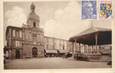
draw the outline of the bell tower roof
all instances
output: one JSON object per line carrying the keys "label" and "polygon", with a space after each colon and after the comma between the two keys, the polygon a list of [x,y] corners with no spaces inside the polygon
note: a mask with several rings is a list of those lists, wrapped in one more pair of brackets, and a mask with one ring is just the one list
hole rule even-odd
{"label": "bell tower roof", "polygon": [[31,11],[34,12],[35,10],[35,6],[33,2],[30,7]]}
{"label": "bell tower roof", "polygon": [[35,6],[33,2],[30,6],[30,10],[31,10],[28,16],[27,20],[27,24],[31,27],[39,27],[39,23],[40,21],[39,14],[38,16],[35,12]]}

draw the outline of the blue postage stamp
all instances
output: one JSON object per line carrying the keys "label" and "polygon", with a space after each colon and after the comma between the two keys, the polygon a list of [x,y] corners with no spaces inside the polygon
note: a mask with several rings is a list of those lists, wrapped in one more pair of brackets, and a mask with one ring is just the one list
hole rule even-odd
{"label": "blue postage stamp", "polygon": [[82,13],[81,18],[84,19],[96,19],[97,17],[97,13],[96,0],[90,0],[92,1],[88,0],[82,0]]}

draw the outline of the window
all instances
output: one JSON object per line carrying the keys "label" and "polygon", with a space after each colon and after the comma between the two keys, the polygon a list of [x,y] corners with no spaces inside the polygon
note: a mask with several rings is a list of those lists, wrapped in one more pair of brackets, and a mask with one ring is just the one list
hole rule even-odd
{"label": "window", "polygon": [[16,37],[19,37],[19,31],[17,30],[14,32],[16,33]]}
{"label": "window", "polygon": [[21,47],[22,45],[21,41],[15,41],[16,47]]}
{"label": "window", "polygon": [[31,34],[28,34],[29,38],[29,40],[32,40]]}
{"label": "window", "polygon": [[20,31],[19,34],[20,38],[22,38],[22,31]]}
{"label": "window", "polygon": [[10,45],[9,44],[9,40],[7,43],[8,48]]}
{"label": "window", "polygon": [[15,41],[15,44],[17,48],[18,46],[18,41]]}
{"label": "window", "polygon": [[15,37],[15,30],[13,30],[13,37]]}
{"label": "window", "polygon": [[8,38],[11,37],[11,29],[10,30],[9,28],[8,33],[6,37]]}
{"label": "window", "polygon": [[35,42],[37,39],[37,34],[35,33],[32,34],[32,38]]}
{"label": "window", "polygon": [[37,23],[33,22],[33,27],[36,27],[36,24]]}

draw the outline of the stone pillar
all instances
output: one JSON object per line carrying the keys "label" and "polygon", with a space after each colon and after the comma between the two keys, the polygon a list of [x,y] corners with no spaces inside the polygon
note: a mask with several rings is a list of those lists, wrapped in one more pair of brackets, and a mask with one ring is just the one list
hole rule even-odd
{"label": "stone pillar", "polygon": [[88,57],[88,45],[85,45],[86,54]]}

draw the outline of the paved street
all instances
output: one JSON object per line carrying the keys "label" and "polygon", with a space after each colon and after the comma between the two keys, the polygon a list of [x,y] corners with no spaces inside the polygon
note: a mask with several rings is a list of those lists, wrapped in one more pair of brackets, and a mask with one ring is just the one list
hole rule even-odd
{"label": "paved street", "polygon": [[111,68],[111,66],[107,65],[106,62],[92,62],[80,61],[76,61],[71,58],[68,59],[64,58],[59,58],[53,57],[55,58],[38,58],[24,59],[18,59],[12,60],[5,64],[5,69],[56,69],[71,68]]}

